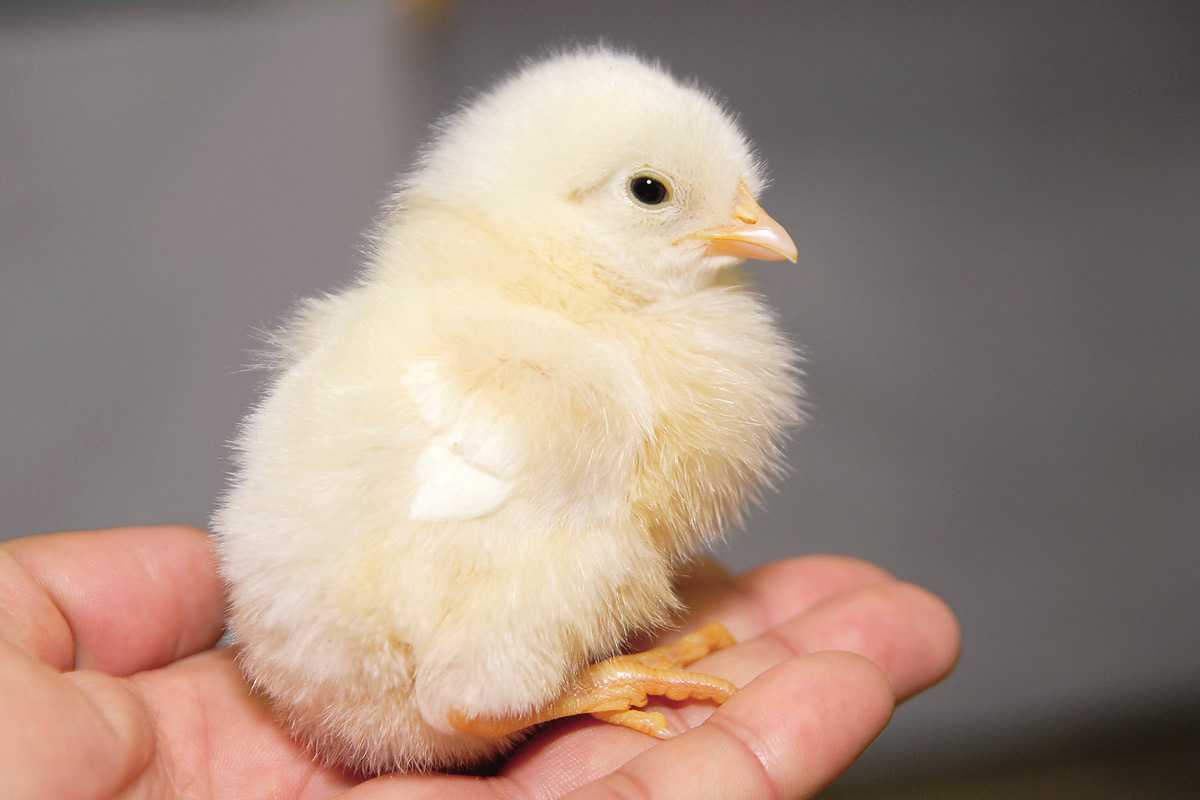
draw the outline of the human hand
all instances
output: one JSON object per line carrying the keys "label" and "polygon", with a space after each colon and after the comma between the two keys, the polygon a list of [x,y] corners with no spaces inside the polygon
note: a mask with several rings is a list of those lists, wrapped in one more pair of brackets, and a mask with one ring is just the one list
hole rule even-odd
{"label": "human hand", "polygon": [[701,564],[680,586],[690,610],[684,631],[713,620],[725,622],[739,643],[697,662],[695,669],[731,679],[744,689],[719,708],[697,703],[657,706],[682,733],[666,742],[583,717],[544,726],[486,778],[437,774],[393,774],[367,781],[312,761],[250,692],[234,665],[232,649],[214,649],[222,630],[223,595],[209,539],[201,530],[166,527],[54,534],[0,544],[0,777],[7,797],[25,799],[150,797],[239,798],[498,798],[810,797],[841,773],[887,724],[895,704],[936,683],[952,669],[961,643],[956,621],[942,601],[861,561],[819,555],[782,561],[730,578],[713,564]]}

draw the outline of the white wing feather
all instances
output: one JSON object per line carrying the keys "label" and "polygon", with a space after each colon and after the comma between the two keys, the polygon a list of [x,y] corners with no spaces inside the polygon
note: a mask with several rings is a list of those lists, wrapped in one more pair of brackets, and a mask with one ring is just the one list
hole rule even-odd
{"label": "white wing feather", "polygon": [[410,512],[412,519],[432,521],[465,520],[486,516],[502,507],[511,494],[514,478],[523,460],[521,450],[512,436],[507,434],[495,413],[457,391],[442,376],[437,362],[423,359],[408,366],[402,378],[402,383],[423,420],[435,433],[419,457],[416,466],[417,489]]}

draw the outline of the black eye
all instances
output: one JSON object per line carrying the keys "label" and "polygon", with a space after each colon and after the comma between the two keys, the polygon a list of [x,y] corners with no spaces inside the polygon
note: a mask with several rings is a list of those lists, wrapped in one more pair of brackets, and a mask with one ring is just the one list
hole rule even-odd
{"label": "black eye", "polygon": [[658,206],[668,201],[670,196],[667,186],[656,177],[648,175],[638,175],[631,179],[628,187],[630,195],[638,202],[646,206]]}

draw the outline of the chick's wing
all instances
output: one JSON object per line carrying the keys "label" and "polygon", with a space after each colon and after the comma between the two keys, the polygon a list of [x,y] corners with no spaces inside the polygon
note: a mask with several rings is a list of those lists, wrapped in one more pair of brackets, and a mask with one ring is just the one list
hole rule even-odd
{"label": "chick's wing", "polygon": [[502,309],[460,324],[443,323],[438,329],[448,332],[405,365],[400,382],[427,436],[413,469],[414,489],[410,518],[423,521],[464,521],[497,515],[519,516],[522,527],[588,525],[629,511],[626,502],[635,459],[654,424],[644,380],[626,351],[613,337],[526,309]]}
{"label": "chick's wing", "polygon": [[418,486],[411,509],[412,519],[428,521],[477,518],[496,511],[510,497],[514,479],[524,460],[524,453],[518,438],[513,436],[497,412],[478,399],[457,391],[444,375],[442,366],[436,360],[426,359],[409,364],[402,378],[402,383],[421,418],[434,434],[417,460],[415,471]]}

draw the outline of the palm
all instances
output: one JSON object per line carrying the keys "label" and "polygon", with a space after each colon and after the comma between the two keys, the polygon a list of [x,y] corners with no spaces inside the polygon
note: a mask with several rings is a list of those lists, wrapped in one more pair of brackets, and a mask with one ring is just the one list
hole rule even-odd
{"label": "palm", "polygon": [[[21,730],[6,724],[0,749],[0,775],[30,774],[29,791],[17,796],[58,798],[66,785],[76,797],[104,798],[151,787],[164,796],[305,798],[438,797],[558,797],[576,789],[581,797],[614,797],[634,781],[650,796],[809,796],[846,767],[886,724],[895,703],[943,678],[958,653],[958,633],[953,618],[940,601],[859,561],[822,557],[784,561],[732,579],[704,564],[680,586],[692,610],[685,628],[716,618],[727,624],[741,643],[698,662],[700,669],[731,679],[744,689],[717,712],[711,723],[665,742],[584,718],[559,721],[540,730],[502,764],[492,779],[439,775],[392,775],[368,781],[316,763],[296,746],[241,680],[229,650],[211,650],[220,632],[221,594],[205,539],[196,531],[168,528],[38,537],[4,545],[15,560],[0,561],[0,594],[10,612],[0,615],[0,685],[15,688],[0,695],[0,715],[11,720],[34,705],[41,710]],[[679,731],[695,727],[715,710],[701,703],[662,708]],[[38,660],[65,672],[46,670]]]}

